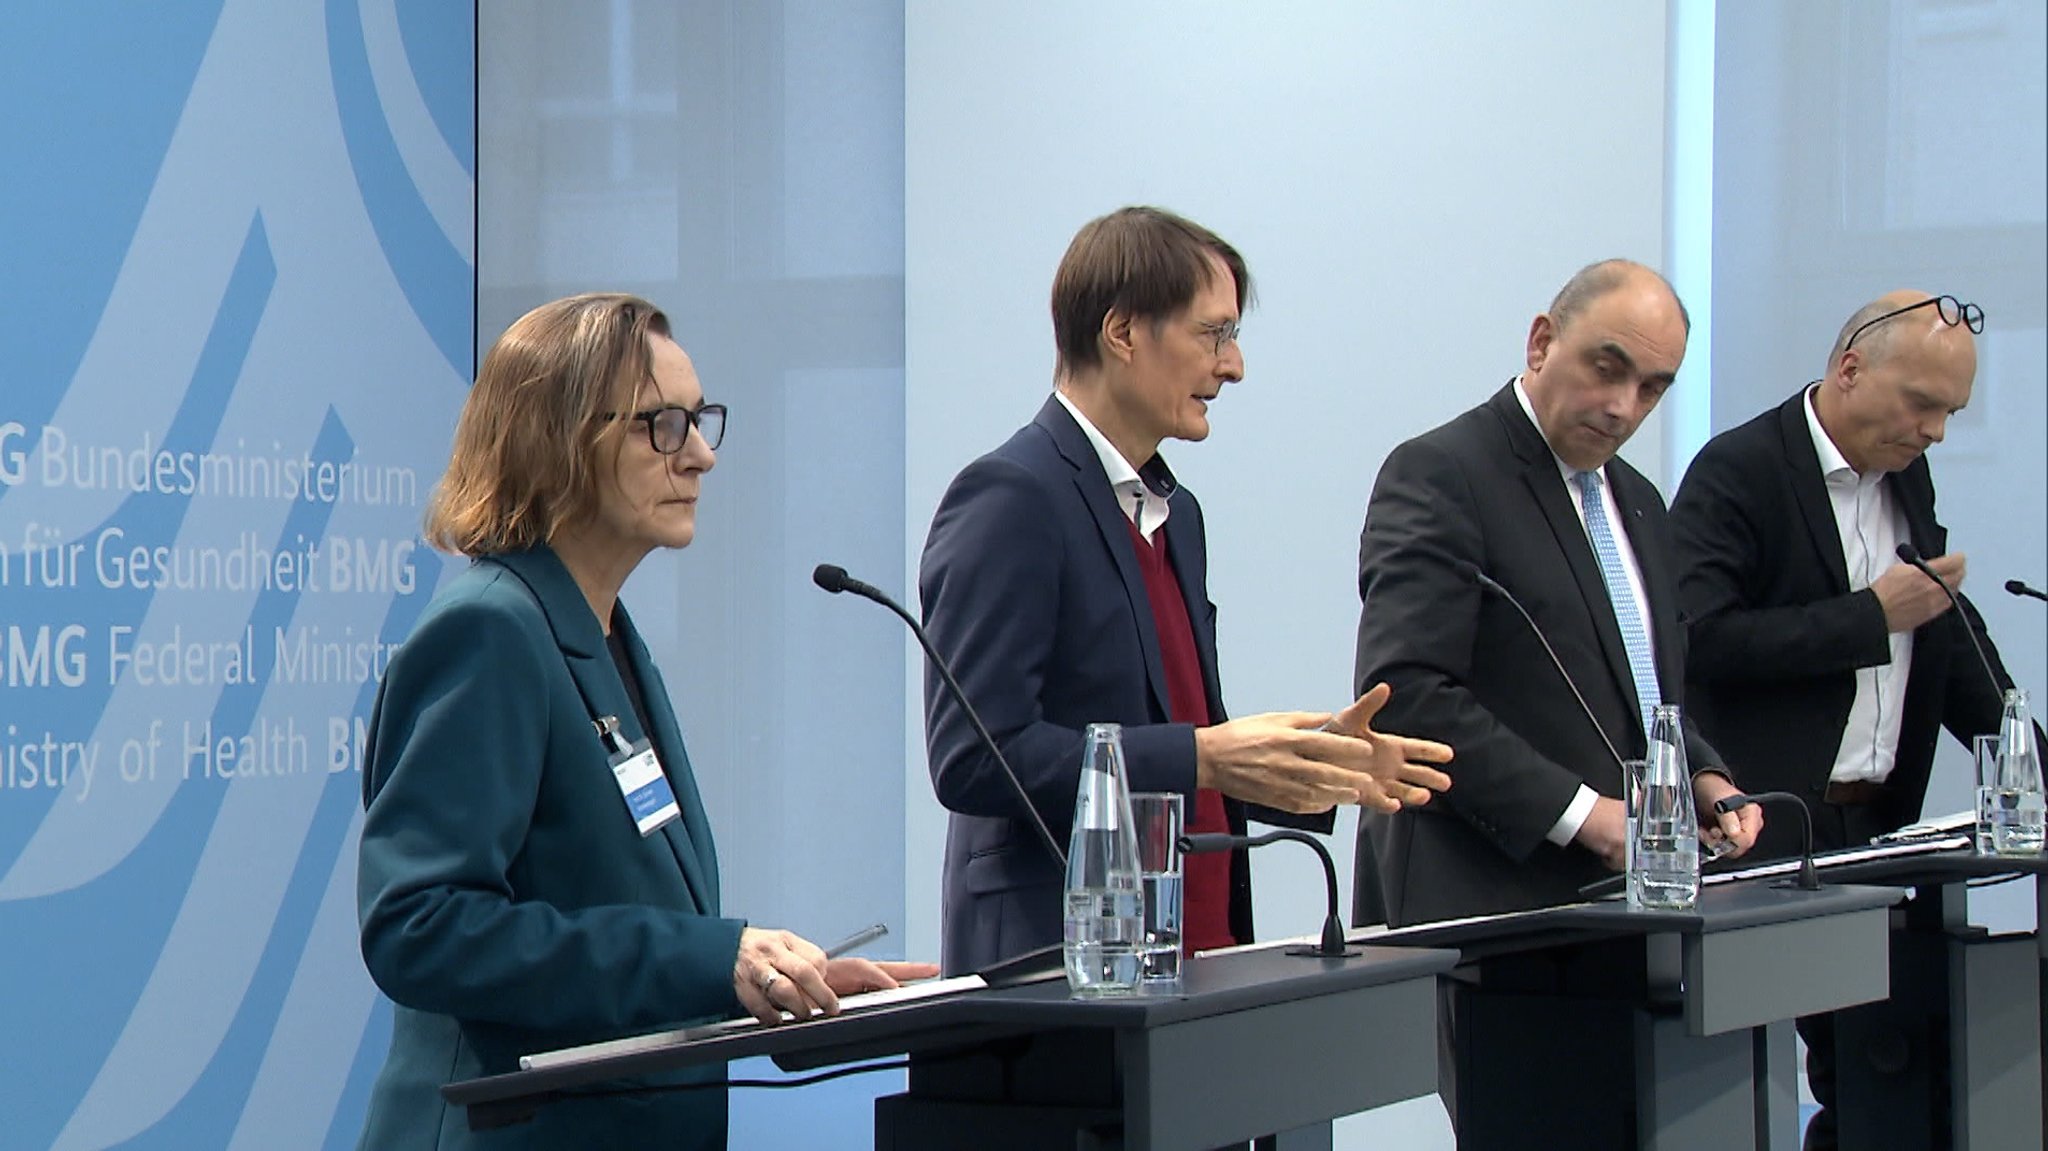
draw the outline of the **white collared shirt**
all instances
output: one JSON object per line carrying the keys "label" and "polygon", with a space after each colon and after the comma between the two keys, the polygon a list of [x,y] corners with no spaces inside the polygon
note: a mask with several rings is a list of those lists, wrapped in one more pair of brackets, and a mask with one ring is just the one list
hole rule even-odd
{"label": "white collared shirt", "polygon": [[[1634,601],[1654,658],[1655,646],[1655,629],[1646,596],[1639,562],[1604,466],[1598,470],[1601,476],[1600,497],[1622,561],[1629,593]],[[1599,794],[1582,783],[1577,792],[1545,838],[1561,848],[1570,844],[1595,806]],[[1553,449],[1552,454],[1583,530],[1586,520],[1582,493],[1574,477],[1580,472],[1558,457]],[[1521,378],[1517,376],[1513,384],[1514,393],[1526,416],[1541,435],[1543,430]]]}
{"label": "white collared shirt", "polygon": [[[1857,473],[1819,422],[1815,402],[1816,388],[1807,389],[1803,406],[1842,548],[1850,592],[1865,590],[1894,563],[1898,545],[1910,537],[1904,516],[1884,481],[1886,472]],[[1913,643],[1912,631],[1894,631],[1889,634],[1890,662],[1855,670],[1855,693],[1831,772],[1830,782],[1884,781],[1893,770]]]}
{"label": "white collared shirt", "polygon": [[1144,482],[1135,466],[1125,458],[1070,398],[1062,392],[1055,391],[1055,397],[1075,419],[1098,455],[1121,510],[1148,543],[1167,520],[1170,510],[1168,498],[1154,491]]}

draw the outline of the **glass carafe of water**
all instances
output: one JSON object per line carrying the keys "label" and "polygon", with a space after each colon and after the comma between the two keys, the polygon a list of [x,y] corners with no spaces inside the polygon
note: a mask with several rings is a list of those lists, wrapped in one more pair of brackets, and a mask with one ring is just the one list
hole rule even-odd
{"label": "glass carafe of water", "polygon": [[1069,847],[1065,889],[1064,960],[1070,988],[1076,997],[1134,994],[1141,978],[1138,945],[1143,930],[1142,897],[1138,849],[1119,724],[1090,724],[1086,732]]}
{"label": "glass carafe of water", "polygon": [[2044,848],[2044,801],[2041,757],[2026,691],[2017,688],[2006,691],[2001,719],[1995,776],[1988,796],[1980,797],[1980,807],[1988,808],[1991,851],[2003,855],[2038,855]]}
{"label": "glass carafe of water", "polygon": [[1697,813],[1678,706],[1661,704],[1653,712],[1641,783],[1640,802],[1628,858],[1628,880],[1631,904],[1647,908],[1685,910],[1696,906],[1701,885]]}

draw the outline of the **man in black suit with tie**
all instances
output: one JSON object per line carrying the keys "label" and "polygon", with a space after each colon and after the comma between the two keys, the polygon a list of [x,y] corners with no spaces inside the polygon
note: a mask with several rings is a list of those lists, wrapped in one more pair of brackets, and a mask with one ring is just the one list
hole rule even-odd
{"label": "man in black suit with tie", "polygon": [[[1672,528],[1682,557],[1678,595],[1692,635],[1687,678],[1702,730],[1741,766],[1748,787],[1793,792],[1808,801],[1817,849],[1857,845],[1918,819],[1942,725],[1967,746],[1974,735],[1996,732],[2008,678],[1973,606],[1958,614],[1938,584],[1896,556],[1897,545],[1909,542],[1953,588],[1965,580],[1965,557],[1948,551],[1925,449],[1943,438],[1946,420],[1970,401],[1982,311],[1949,297],[1897,291],[1860,308],[1839,331],[1824,376],[1765,413],[1710,440],[1691,465],[1672,506]],[[1835,1147],[1833,1026],[1829,1016],[1798,1021],[1809,1048],[1809,1080],[1823,1109],[1807,1130],[1807,1148]],[[1797,827],[1780,820],[1758,850],[1775,856],[1798,851]],[[1965,631],[1975,632],[1999,679],[1994,689]]]}
{"label": "man in black suit with tie", "polygon": [[[1576,901],[1580,886],[1622,868],[1626,849],[1618,756],[1642,757],[1652,707],[1683,702],[1685,633],[1678,616],[1674,561],[1662,500],[1652,483],[1615,455],[1669,387],[1682,360],[1689,326],[1682,305],[1662,277],[1638,264],[1612,259],[1579,271],[1530,327],[1524,372],[1479,407],[1399,447],[1385,460],[1372,494],[1361,540],[1356,683],[1389,682],[1394,690],[1381,722],[1456,746],[1452,789],[1427,807],[1362,816],[1359,885],[1367,885],[1376,860],[1387,920],[1397,925]],[[1763,823],[1754,807],[1716,818],[1711,804],[1736,789],[1687,717],[1686,744],[1705,836],[1746,851]],[[1475,571],[1497,580],[1528,609],[1594,713],[1589,720],[1528,623],[1501,597],[1481,587]]]}

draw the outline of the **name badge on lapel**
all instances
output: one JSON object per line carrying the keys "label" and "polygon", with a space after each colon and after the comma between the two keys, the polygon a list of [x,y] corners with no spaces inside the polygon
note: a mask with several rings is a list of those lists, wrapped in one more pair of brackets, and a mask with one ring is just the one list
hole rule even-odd
{"label": "name badge on lapel", "polygon": [[619,730],[616,717],[604,716],[593,722],[608,753],[608,763],[630,814],[641,836],[649,836],[680,816],[679,804],[656,754],[647,739],[629,744]]}

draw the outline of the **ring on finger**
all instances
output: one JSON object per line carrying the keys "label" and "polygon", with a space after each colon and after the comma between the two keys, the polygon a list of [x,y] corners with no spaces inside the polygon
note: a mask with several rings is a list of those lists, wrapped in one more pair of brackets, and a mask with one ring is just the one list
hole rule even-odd
{"label": "ring on finger", "polygon": [[772,967],[758,979],[758,988],[765,994],[769,993],[777,982],[783,978],[782,973]]}

